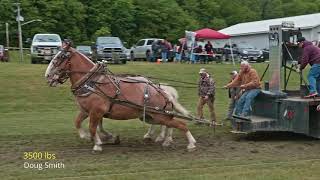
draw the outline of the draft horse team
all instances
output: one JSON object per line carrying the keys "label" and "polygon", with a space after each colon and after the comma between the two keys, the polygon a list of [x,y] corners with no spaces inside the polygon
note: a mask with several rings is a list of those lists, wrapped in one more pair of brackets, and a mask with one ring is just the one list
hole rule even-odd
{"label": "draft horse team", "polygon": [[[190,151],[194,150],[196,141],[187,127],[186,123],[180,120],[170,113],[174,111],[189,117],[190,115],[187,110],[181,106],[177,100],[178,96],[174,88],[167,86],[159,86],[153,83],[147,78],[140,76],[131,76],[127,75],[117,76],[107,71],[103,65],[99,64],[95,64],[85,56],[70,46],[70,43],[65,43],[61,51],[53,58],[48,67],[45,74],[47,81],[50,86],[56,86],[63,83],[69,78],[71,83],[71,88],[80,111],[75,120],[75,124],[81,138],[91,138],[94,142],[93,151],[102,151],[101,145],[107,140],[112,140],[116,143],[120,140],[102,128],[102,121],[104,117],[116,120],[125,120],[138,118],[152,124],[144,138],[150,138],[154,131],[154,125],[158,124],[163,125],[162,130],[156,141],[164,141],[162,145],[167,146],[172,142],[172,128],[176,128],[182,131],[185,135],[188,141],[187,149]],[[81,123],[89,116],[89,134],[82,129]],[[96,132],[99,126],[100,133]]]}

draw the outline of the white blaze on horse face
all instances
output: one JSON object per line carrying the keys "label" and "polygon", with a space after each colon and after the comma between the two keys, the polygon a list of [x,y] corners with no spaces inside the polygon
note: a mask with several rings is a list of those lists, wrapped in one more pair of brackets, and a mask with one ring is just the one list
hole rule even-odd
{"label": "white blaze on horse face", "polygon": [[45,79],[46,77],[48,81],[50,77],[49,78],[50,74],[52,77],[52,73],[51,73],[53,70],[53,62],[56,61],[57,56],[60,56],[58,55],[62,52],[60,50],[54,57],[49,64],[46,70],[45,75]]}

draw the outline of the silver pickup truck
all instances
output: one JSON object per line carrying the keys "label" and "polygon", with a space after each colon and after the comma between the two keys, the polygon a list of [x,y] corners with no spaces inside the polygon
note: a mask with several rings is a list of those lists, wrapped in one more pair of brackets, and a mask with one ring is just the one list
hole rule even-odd
{"label": "silver pickup truck", "polygon": [[32,41],[31,48],[31,63],[34,64],[39,63],[45,61],[50,62],[51,60],[58,52],[61,48],[62,44],[62,41],[59,35],[57,34],[35,34]]}

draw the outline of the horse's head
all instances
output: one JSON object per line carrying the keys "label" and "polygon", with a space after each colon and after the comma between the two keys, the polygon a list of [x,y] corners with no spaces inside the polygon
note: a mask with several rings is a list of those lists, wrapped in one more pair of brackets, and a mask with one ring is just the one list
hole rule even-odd
{"label": "horse's head", "polygon": [[64,42],[62,49],[62,50],[57,53],[51,61],[46,70],[45,74],[45,78],[46,78],[49,85],[53,87],[59,85],[57,84],[62,84],[69,78],[70,66],[71,66],[70,59],[74,52],[70,51],[70,42]]}

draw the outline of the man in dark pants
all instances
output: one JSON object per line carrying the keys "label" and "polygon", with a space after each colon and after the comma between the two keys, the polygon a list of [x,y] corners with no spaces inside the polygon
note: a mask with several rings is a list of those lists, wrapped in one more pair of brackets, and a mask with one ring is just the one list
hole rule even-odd
{"label": "man in dark pants", "polygon": [[[230,100],[229,103],[228,111],[226,120],[232,120],[232,116],[235,106],[236,102],[239,97],[238,97],[240,90],[240,88],[238,87],[234,87],[227,89],[230,91],[228,92]],[[233,71],[229,74],[231,75],[231,79],[230,82],[231,82],[238,76],[238,72],[237,71]]]}
{"label": "man in dark pants", "polygon": [[298,71],[302,71],[309,63],[311,67],[308,76],[310,94],[304,97],[307,98],[314,97],[320,94],[320,48],[317,47],[312,44],[313,43],[308,41],[303,37],[299,37],[297,41],[300,48],[303,48],[303,53],[301,58],[299,61],[300,66],[298,70]]}

